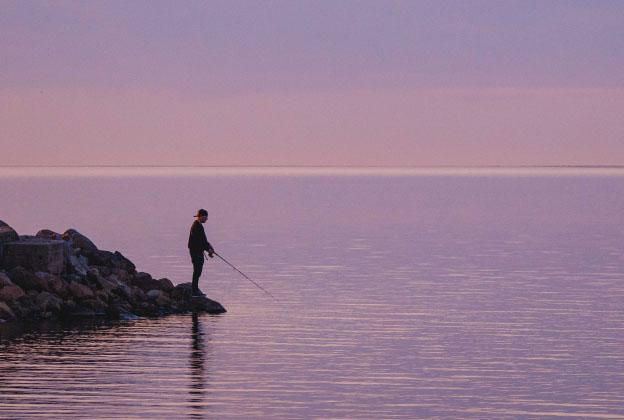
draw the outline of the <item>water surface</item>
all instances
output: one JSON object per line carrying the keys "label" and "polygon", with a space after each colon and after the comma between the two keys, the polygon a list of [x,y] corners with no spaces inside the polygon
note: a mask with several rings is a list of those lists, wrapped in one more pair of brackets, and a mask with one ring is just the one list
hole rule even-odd
{"label": "water surface", "polygon": [[224,316],[184,315],[115,323],[89,323],[39,326],[20,333],[4,325],[0,345],[0,417],[26,417],[44,414],[60,417],[173,417],[490,418],[547,417],[624,418],[624,256],[624,172],[620,169],[528,169],[326,170],[199,168],[96,168],[45,169],[3,168],[0,172],[0,218],[25,235],[47,227],[61,232],[72,226],[90,237],[101,249],[120,250],[143,270],[177,283],[190,281],[191,267],[185,244],[194,212],[204,206],[210,213],[206,229],[215,249],[279,298],[277,304],[216,259],[207,264],[200,286],[229,310]]}

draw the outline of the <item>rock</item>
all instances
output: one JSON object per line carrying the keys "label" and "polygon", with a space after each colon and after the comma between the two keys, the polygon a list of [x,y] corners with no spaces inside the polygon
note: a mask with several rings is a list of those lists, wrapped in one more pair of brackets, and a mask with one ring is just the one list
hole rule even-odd
{"label": "rock", "polygon": [[62,235],[51,230],[45,229],[38,231],[35,236],[40,238],[52,240],[63,240]]}
{"label": "rock", "polygon": [[97,311],[92,308],[93,302],[89,302],[86,304],[76,304],[74,308],[70,314],[72,318],[91,318],[99,316],[104,316],[106,312],[102,311]]}
{"label": "rock", "polygon": [[163,293],[161,290],[156,289],[152,289],[147,292],[146,295],[150,300],[154,300]]}
{"label": "rock", "polygon": [[94,294],[92,290],[87,286],[77,282],[73,282],[69,284],[68,288],[72,295],[78,299],[94,298]]}
{"label": "rock", "polygon": [[135,308],[138,314],[145,316],[154,316],[158,315],[158,312],[155,304],[146,301],[138,304]]}
{"label": "rock", "polygon": [[225,313],[226,309],[218,302],[212,300],[206,297],[195,297],[191,299],[190,306],[192,311],[199,312],[206,312],[210,314],[218,314]]}
{"label": "rock", "polygon": [[160,289],[160,283],[156,280],[154,280],[150,274],[143,272],[137,273],[132,281],[132,284],[140,288],[146,292],[152,289]]}
{"label": "rock", "polygon": [[115,267],[122,269],[128,272],[128,273],[135,274],[136,272],[136,266],[128,259],[124,256],[118,251],[114,251],[115,260],[114,258],[115,263]]}
{"label": "rock", "polygon": [[63,301],[55,295],[45,291],[38,294],[35,300],[38,307],[41,312],[60,312]]}
{"label": "rock", "polygon": [[125,303],[115,303],[108,306],[106,310],[106,317],[113,319],[133,319],[137,316],[132,312],[133,310],[129,304]]}
{"label": "rock", "polygon": [[48,280],[48,290],[52,293],[56,294],[60,297],[65,298],[69,297],[70,293],[67,284],[59,277],[54,275],[50,275],[47,280]]}
{"label": "rock", "polygon": [[109,275],[105,277],[105,279],[112,283],[116,285],[122,282],[116,274],[109,274]]}
{"label": "rock", "polygon": [[97,297],[92,298],[94,299],[87,299],[82,302],[87,306],[95,310],[98,315],[103,315],[108,306],[108,305],[99,298]]}
{"label": "rock", "polygon": [[131,299],[135,302],[141,302],[146,300],[147,296],[144,291],[140,288],[134,285],[131,289]]}
{"label": "rock", "polygon": [[28,290],[36,289],[38,287],[39,281],[35,275],[35,274],[27,270],[24,267],[18,266],[9,271],[9,276],[13,283],[19,286],[23,289],[27,291]]}
{"label": "rock", "polygon": [[60,274],[63,270],[64,266],[63,241],[59,241],[44,239],[32,236],[24,236],[18,241],[5,243],[3,247],[3,265],[8,268],[12,268],[17,266],[21,266],[34,271],[44,271],[56,274]]}
{"label": "rock", "polygon": [[126,270],[119,268],[115,268],[111,270],[111,275],[115,275],[120,281],[127,282],[130,280],[130,274]]}
{"label": "rock", "polygon": [[113,253],[109,251],[97,250],[81,250],[81,255],[85,256],[88,260],[88,264],[98,266],[112,266],[112,259]]}
{"label": "rock", "polygon": [[156,302],[161,308],[164,308],[168,310],[170,309],[173,303],[172,299],[170,297],[167,293],[161,291],[161,294],[157,297]]}
{"label": "rock", "polygon": [[159,285],[159,289],[164,291],[168,292],[174,289],[174,285],[173,284],[170,280],[166,278],[164,278],[157,280],[157,281]]}
{"label": "rock", "polygon": [[4,244],[10,242],[18,241],[19,237],[16,231],[7,224],[0,220],[0,266],[2,266],[3,256]]}
{"label": "rock", "polygon": [[100,250],[83,250],[80,252],[88,259],[88,263],[92,265],[108,267],[111,269],[121,269],[131,273],[135,273],[136,269],[135,265],[118,251],[113,252]]}
{"label": "rock", "polygon": [[198,312],[206,312],[212,314],[218,314],[227,312],[221,304],[206,297],[192,297],[192,283],[183,283],[176,286],[170,293],[172,299],[176,300],[178,306],[184,309],[189,309]]}
{"label": "rock", "polygon": [[30,318],[36,309],[35,299],[36,295],[34,296],[23,295],[16,300],[9,302],[11,308],[15,314],[17,318]]}
{"label": "rock", "polygon": [[107,293],[111,293],[118,285],[119,283],[120,282],[116,281],[115,282],[116,276],[110,276],[109,278],[105,278],[101,276],[97,278],[96,283],[100,289],[106,291]]}
{"label": "rock", "polygon": [[119,283],[115,289],[113,290],[113,294],[114,293],[121,297],[125,299],[131,299],[132,297],[132,289],[127,284],[123,283]]}
{"label": "rock", "polygon": [[72,250],[72,253],[65,256],[66,268],[69,273],[74,273],[82,277],[86,277],[88,273],[89,267],[87,258],[81,255],[75,255]]}
{"label": "rock", "polygon": [[5,272],[0,272],[0,288],[5,287],[3,286],[13,285],[13,283]]}
{"label": "rock", "polygon": [[97,266],[98,271],[99,271],[101,276],[106,277],[111,276],[109,275],[113,274],[113,270],[111,267],[105,266]]}
{"label": "rock", "polygon": [[171,306],[172,302],[168,294],[162,290],[156,289],[152,289],[146,293],[148,299],[154,302],[158,305],[162,307],[166,307],[167,308]]}
{"label": "rock", "polygon": [[189,283],[185,283],[179,284],[172,290],[170,294],[173,299],[177,300],[186,301],[190,301],[192,294],[192,285],[189,281]]}
{"label": "rock", "polygon": [[66,288],[65,284],[59,276],[52,274],[44,272],[36,272],[35,277],[39,280],[38,286],[39,289],[51,292],[57,294],[61,294]]}
{"label": "rock", "polygon": [[[222,313],[226,310],[217,302],[204,297],[192,298],[190,283],[175,286],[168,278],[154,279],[149,273],[137,272],[134,264],[120,253],[100,250],[86,237],[73,229],[69,229],[62,235],[47,229],[39,231],[36,236],[19,236],[15,233],[7,236],[10,240],[2,243],[4,252],[2,261],[10,271],[0,269],[0,315],[3,319],[40,319],[85,316],[107,316],[113,318],[133,319],[138,315],[155,316],[192,310],[213,313]],[[9,228],[0,221],[3,231],[8,232]]]}
{"label": "rock", "polygon": [[23,289],[16,285],[12,284],[11,285],[5,286],[0,290],[0,300],[5,301],[11,301],[16,300],[25,295]]}
{"label": "rock", "polygon": [[70,241],[73,248],[78,248],[82,250],[91,251],[97,251],[98,249],[91,240],[74,229],[68,229],[63,233],[62,238],[66,241]]}
{"label": "rock", "polygon": [[95,267],[88,267],[86,271],[86,277],[87,281],[94,283],[96,282],[101,275],[100,276],[100,271]]}
{"label": "rock", "polygon": [[95,296],[103,302],[104,302],[107,304],[110,299],[111,293],[105,290],[98,290],[96,291],[95,292]]}
{"label": "rock", "polygon": [[34,278],[37,283],[37,285],[36,289],[38,290],[49,291],[48,278],[53,276],[52,274],[39,271],[34,273]]}
{"label": "rock", "polygon": [[0,302],[0,319],[6,319],[4,320],[16,318],[14,313],[8,305],[4,302]]}
{"label": "rock", "polygon": [[73,299],[69,298],[71,299],[65,299],[62,303],[60,314],[63,317],[68,318],[66,317],[71,317],[74,312],[76,311],[76,307],[77,307],[76,303]]}

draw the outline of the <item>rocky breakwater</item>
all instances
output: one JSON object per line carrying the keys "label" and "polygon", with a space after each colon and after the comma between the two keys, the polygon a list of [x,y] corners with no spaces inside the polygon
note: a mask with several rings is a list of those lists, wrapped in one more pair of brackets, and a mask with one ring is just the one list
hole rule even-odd
{"label": "rocky breakwater", "polygon": [[118,251],[112,252],[98,249],[87,237],[72,229],[61,234],[48,230],[42,230],[33,236],[24,235],[20,236],[8,225],[0,220],[0,320],[27,320],[86,317],[126,318],[136,316],[154,316],[195,311],[216,314],[226,312],[221,304],[205,297],[192,297],[190,282],[174,286],[168,278],[157,279],[144,272],[137,272],[135,265]]}

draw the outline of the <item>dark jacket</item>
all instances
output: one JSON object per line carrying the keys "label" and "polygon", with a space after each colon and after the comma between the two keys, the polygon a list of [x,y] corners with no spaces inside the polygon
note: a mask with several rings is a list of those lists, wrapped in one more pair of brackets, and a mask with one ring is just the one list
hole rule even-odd
{"label": "dark jacket", "polygon": [[200,254],[204,251],[214,252],[214,250],[210,243],[207,240],[204,229],[201,223],[197,220],[193,222],[191,227],[190,232],[188,243],[188,247],[191,254]]}

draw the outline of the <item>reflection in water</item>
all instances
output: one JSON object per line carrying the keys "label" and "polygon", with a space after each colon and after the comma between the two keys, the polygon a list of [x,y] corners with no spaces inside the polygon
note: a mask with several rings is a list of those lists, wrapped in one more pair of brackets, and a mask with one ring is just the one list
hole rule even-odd
{"label": "reflection in water", "polygon": [[192,417],[203,417],[203,410],[205,406],[204,402],[205,394],[205,376],[204,378],[205,362],[204,333],[200,321],[200,316],[195,311],[192,315],[192,326],[190,360],[191,379],[189,392],[190,396],[189,402],[192,409]]}

